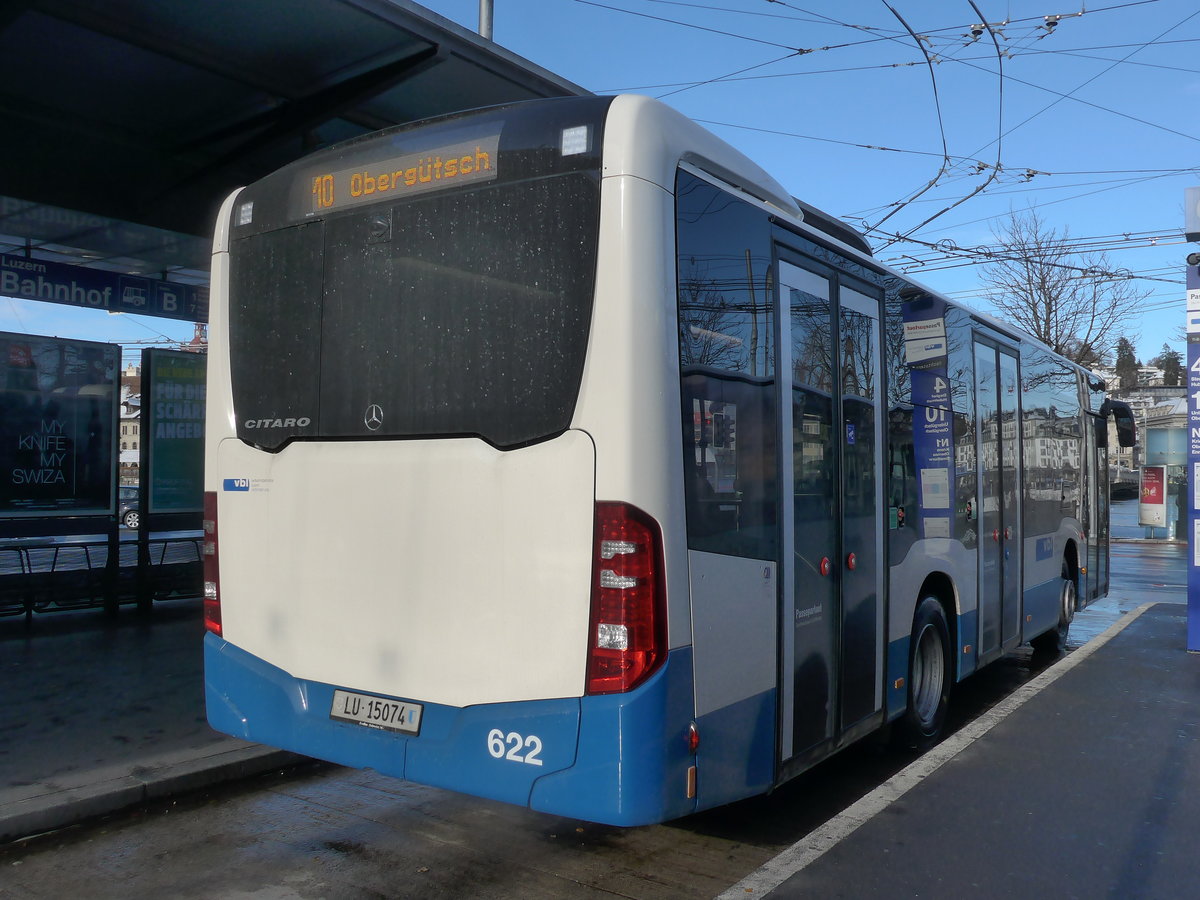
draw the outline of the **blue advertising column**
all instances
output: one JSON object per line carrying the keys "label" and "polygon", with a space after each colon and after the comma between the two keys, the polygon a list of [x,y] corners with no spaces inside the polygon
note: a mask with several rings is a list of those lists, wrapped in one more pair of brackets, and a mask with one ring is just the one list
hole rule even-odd
{"label": "blue advertising column", "polygon": [[1187,650],[1200,653],[1200,504],[1198,494],[1200,490],[1200,266],[1189,263],[1186,268],[1187,306],[1187,363],[1188,409],[1188,550],[1188,619]]}

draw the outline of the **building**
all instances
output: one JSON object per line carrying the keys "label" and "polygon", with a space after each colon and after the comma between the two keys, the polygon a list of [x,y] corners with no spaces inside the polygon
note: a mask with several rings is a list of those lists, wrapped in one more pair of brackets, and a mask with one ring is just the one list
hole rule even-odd
{"label": "building", "polygon": [[120,408],[119,469],[119,483],[123,485],[137,485],[139,476],[140,442],[141,379],[140,368],[130,363],[121,374]]}

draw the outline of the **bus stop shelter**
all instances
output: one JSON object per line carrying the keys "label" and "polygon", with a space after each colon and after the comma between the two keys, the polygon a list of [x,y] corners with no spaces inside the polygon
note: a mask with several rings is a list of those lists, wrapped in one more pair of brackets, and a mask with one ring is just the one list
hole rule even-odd
{"label": "bus stop shelter", "polygon": [[5,136],[0,145],[0,253],[206,284],[210,236],[219,204],[230,191],[320,147],[395,124],[469,108],[543,97],[587,92],[408,0],[123,0],[14,0],[0,4],[0,104]]}
{"label": "bus stop shelter", "polygon": [[[476,107],[587,92],[408,0],[39,0],[0,1],[0,109],[5,131],[0,146],[0,296],[204,322],[211,238],[218,207],[229,193],[314,150],[393,125]],[[112,404],[115,369],[98,383],[76,384],[80,373],[69,372],[51,384],[39,359],[53,358],[64,371],[85,358],[93,369],[120,349],[107,345],[42,341],[4,334],[5,383],[24,414],[0,417],[0,445],[25,455],[7,467],[38,478],[35,498],[0,495],[0,539],[25,543],[4,545],[0,589],[14,594],[27,615],[47,592],[96,590],[96,568],[106,569],[102,587],[109,607],[120,577],[115,436],[110,474],[104,454],[89,457],[88,503],[74,485],[55,495],[41,488],[79,467],[57,449],[82,447],[47,410],[69,393],[73,404]],[[65,550],[43,540],[67,535],[99,537],[96,564],[89,545],[71,547],[89,560],[59,571]],[[139,535],[139,558],[147,557],[148,524]],[[48,573],[32,554],[52,553]],[[191,528],[159,519],[163,528]]]}

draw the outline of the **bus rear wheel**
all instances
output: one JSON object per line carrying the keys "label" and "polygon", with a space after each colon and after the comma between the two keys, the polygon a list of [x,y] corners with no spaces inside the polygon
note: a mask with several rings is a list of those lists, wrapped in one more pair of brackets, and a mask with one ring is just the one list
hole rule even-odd
{"label": "bus rear wheel", "polygon": [[1062,583],[1060,593],[1059,621],[1056,627],[1030,640],[1035,651],[1057,653],[1066,649],[1068,632],[1077,607],[1077,583],[1065,562],[1061,574]]}
{"label": "bus rear wheel", "polygon": [[903,746],[924,750],[934,745],[940,737],[948,706],[951,680],[949,631],[944,611],[936,598],[929,595],[921,601],[916,612],[909,655],[907,709],[897,723],[897,737]]}

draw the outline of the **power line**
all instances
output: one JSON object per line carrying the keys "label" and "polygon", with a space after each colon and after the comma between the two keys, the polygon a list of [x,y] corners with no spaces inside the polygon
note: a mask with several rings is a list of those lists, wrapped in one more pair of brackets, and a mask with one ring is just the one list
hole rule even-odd
{"label": "power line", "polygon": [[[968,0],[972,8],[982,20],[996,49],[998,70],[997,129],[998,135],[996,141],[996,159],[987,179],[972,191],[953,203],[904,232],[905,236],[912,234],[942,215],[981,193],[991,185],[1001,168],[1001,156],[1004,133],[1003,128],[1004,78],[1003,58],[995,32],[990,24],[989,25],[973,0]],[[887,242],[882,249],[892,245],[902,238]]]}
{"label": "power line", "polygon": [[918,198],[934,187],[950,165],[950,160],[936,77],[932,59],[928,51],[923,45],[920,38],[898,11],[885,0],[881,0],[884,4],[902,24],[909,33],[917,47],[925,57],[929,71],[936,115],[943,150],[941,163],[937,172],[928,183],[905,201],[897,206],[866,231],[871,232],[904,208],[909,203]]}
{"label": "power line", "polygon": [[[988,25],[978,7],[972,7],[989,31],[1004,29],[1007,45],[1002,51],[993,32],[992,37],[999,69],[971,63],[988,57],[962,55],[983,33],[981,26],[952,26],[916,33],[885,0],[884,5],[900,20],[919,49],[933,82],[943,152],[915,150],[710,120],[700,120],[712,126],[734,128],[874,151],[936,157],[941,161],[938,173],[919,190],[899,201],[878,208],[887,220],[912,204],[942,203],[946,207],[913,228],[902,229],[900,237],[917,233],[935,219],[986,190],[992,196],[1036,190],[1072,191],[1071,195],[1043,205],[1053,205],[1145,183],[1156,178],[1194,175],[1200,168],[1185,166],[1174,169],[1082,169],[1060,175],[1128,175],[1132,177],[1049,185],[1041,184],[1043,178],[1056,174],[1029,167],[1004,166],[998,149],[994,164],[951,153],[933,68],[935,62],[957,62],[998,76],[1001,94],[1004,79],[1055,95],[1055,100],[1012,127],[1003,128],[1003,102],[998,109],[997,137],[986,146],[1002,145],[1003,138],[1068,99],[1096,110],[1192,140],[1200,138],[1076,96],[1078,92],[1122,64],[1139,64],[1132,58],[1152,47],[1190,43],[1191,39],[1165,39],[1167,35],[1200,14],[1194,11],[1149,41],[1128,44],[1095,42],[1095,46],[1052,49],[1032,46],[1050,35],[1063,19],[1148,5],[1156,0],[1138,0],[1061,16],[1035,16]],[[578,0],[592,6],[740,40],[749,40],[794,51],[786,56],[703,81],[654,86],[672,88],[671,93],[720,82],[782,78],[917,65],[919,61],[783,73],[747,73],[799,55],[885,42],[902,42],[900,31],[853,23],[782,0],[764,0],[773,7],[798,13],[794,17],[761,10],[737,10],[717,5],[681,0],[643,0],[656,6],[694,10],[713,15],[734,15],[783,22],[823,24],[869,35],[869,39],[802,48],[720,28],[653,15],[591,0]],[[1049,54],[1070,55],[1092,50],[1129,50],[1117,59],[1100,59],[1107,65],[1069,90],[1061,91],[1012,76],[1004,70],[1003,57],[1035,57]],[[981,183],[959,198],[938,199],[932,188],[979,176]],[[997,182],[1009,185],[1009,190],[994,191]],[[1025,187],[1036,178],[1037,186]],[[960,34],[964,27],[972,34]],[[990,216],[972,222],[997,218]]]}
{"label": "power line", "polygon": [[[904,272],[920,267],[922,273],[974,265],[984,265],[997,262],[1020,261],[1036,255],[1040,247],[1024,248],[1019,251],[980,246],[970,247],[960,247],[949,241],[931,242],[895,235],[900,240],[940,252],[943,256],[931,265],[910,257],[911,263],[904,263],[902,256],[886,262]],[[1180,279],[1171,279],[1150,275],[1139,275],[1128,270],[1116,271],[1100,269],[1095,266],[1083,266],[1043,259],[1038,259],[1038,264],[1051,268],[1077,272],[1091,278],[1126,281],[1131,280],[1157,281],[1174,284],[1180,283]],[[1058,242],[1054,242],[1044,250],[1048,253],[1061,252],[1065,255],[1077,255],[1080,251],[1072,250],[1069,245],[1060,246]],[[1168,242],[1182,244],[1183,240]]]}
{"label": "power line", "polygon": [[747,41],[789,50],[795,53],[806,53],[812,51],[768,40],[738,34],[728,31],[661,17],[600,3],[595,0],[575,0],[575,2],[585,5],[616,12],[705,32],[735,39]]}
{"label": "power line", "polygon": [[[1078,237],[1065,236],[1047,247],[1047,252],[1065,249],[1072,253],[1095,252],[1122,249],[1134,250],[1176,245],[1184,242],[1182,233],[1172,227],[1138,232]],[[944,239],[932,244],[932,251],[924,253],[915,250],[913,254],[904,254],[904,258],[935,262],[946,257],[946,253],[962,250],[954,241]],[[1037,254],[1039,248],[1031,247],[1028,252]]]}
{"label": "power line", "polygon": [[[693,121],[710,126],[749,131],[757,133],[850,147],[871,151],[942,158],[939,152],[858,142],[777,129],[715,120],[697,117]],[[1023,180],[1041,176],[1106,175],[1200,175],[1200,165],[1152,169],[1123,169],[1047,171],[1021,165],[1001,167],[1001,172]],[[952,155],[951,160],[957,165],[992,167],[976,158]]]}
{"label": "power line", "polygon": [[[1115,62],[1078,85],[1065,95],[1056,91],[1018,79],[1020,83],[1039,88],[1058,95],[1058,99],[1022,121],[1005,132],[1005,136],[1029,123],[1066,99],[1072,99],[1090,106],[1099,106],[1072,96],[1077,92],[1109,72],[1127,59],[1140,52],[1174,30],[1200,14],[1200,9],[1191,13],[1174,25],[1161,32],[1157,37],[1135,48],[1121,60]],[[1171,133],[1193,140],[1200,141],[1196,136],[1183,133],[1114,110],[1103,108],[1108,112],[1121,115],[1152,127],[1160,128]],[[976,154],[991,145],[991,143],[980,148]]]}

